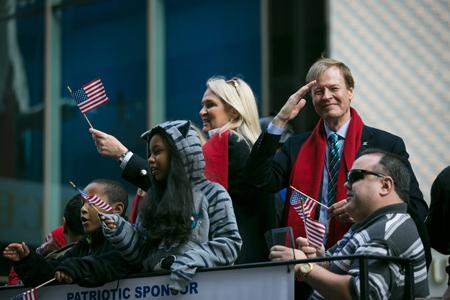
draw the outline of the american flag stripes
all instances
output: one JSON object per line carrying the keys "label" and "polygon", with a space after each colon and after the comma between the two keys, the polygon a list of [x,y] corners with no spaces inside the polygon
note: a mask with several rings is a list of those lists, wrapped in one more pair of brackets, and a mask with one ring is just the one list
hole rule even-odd
{"label": "american flag stripes", "polygon": [[326,229],[325,225],[320,222],[320,221],[312,219],[313,218],[305,217],[307,218],[303,219],[305,225],[305,229],[307,237],[308,240],[311,245],[317,248],[320,248],[323,244]]}
{"label": "american flag stripes", "polygon": [[98,78],[94,80],[84,85],[83,85],[81,89],[77,90],[72,94],[78,106],[83,114],[109,101],[109,99],[106,94],[104,87],[101,81],[102,80]]}
{"label": "american flag stripes", "polygon": [[94,205],[99,208],[105,211],[109,212],[113,212],[113,208],[107,203],[101,199],[101,198],[96,195],[90,196],[85,192],[79,188],[75,186],[75,188],[81,195],[86,201],[92,205]]}
{"label": "american flag stripes", "polygon": [[318,202],[300,191],[293,189],[292,194],[290,199],[290,203],[304,223],[305,228],[306,236],[311,245],[318,248],[322,246],[326,228],[324,224],[317,220],[312,219],[310,216],[316,205]]}
{"label": "american flag stripes", "polygon": [[37,290],[34,288],[31,289],[26,291],[18,295],[17,295],[10,299],[11,300],[38,300],[37,294]]}

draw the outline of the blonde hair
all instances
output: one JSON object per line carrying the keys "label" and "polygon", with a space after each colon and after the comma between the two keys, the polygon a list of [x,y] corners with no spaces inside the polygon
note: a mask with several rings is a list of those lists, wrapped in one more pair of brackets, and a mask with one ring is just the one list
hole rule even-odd
{"label": "blonde hair", "polygon": [[308,72],[306,76],[306,82],[309,82],[313,80],[316,80],[331,67],[337,67],[341,72],[344,78],[345,83],[347,88],[353,89],[355,85],[354,79],[350,70],[349,67],[342,62],[329,58],[322,58],[316,61],[311,67]]}
{"label": "blonde hair", "polygon": [[227,104],[237,111],[239,115],[236,119],[231,120],[219,129],[220,134],[228,129],[233,131],[252,145],[254,144],[261,132],[259,121],[258,111],[254,94],[248,84],[240,78],[234,77],[230,80],[226,80],[222,77],[211,77],[206,84],[209,89],[217,96]]}
{"label": "blonde hair", "polygon": [[191,121],[191,127],[197,132],[200,142],[202,146],[206,143],[207,139],[206,140],[205,134],[200,128]]}

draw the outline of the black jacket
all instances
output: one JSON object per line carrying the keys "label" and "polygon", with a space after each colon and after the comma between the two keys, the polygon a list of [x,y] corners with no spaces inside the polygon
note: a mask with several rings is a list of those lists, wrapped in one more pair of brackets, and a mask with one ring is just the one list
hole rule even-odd
{"label": "black jacket", "polygon": [[237,135],[230,133],[228,144],[228,191],[231,197],[236,218],[243,243],[242,247],[237,260],[234,264],[250,263],[254,262],[269,261],[269,250],[264,237],[264,233],[268,230],[277,227],[276,221],[275,198],[274,193],[260,190],[251,185],[248,181],[248,177],[246,173],[246,163],[251,150],[247,143],[242,139],[238,140]]}
{"label": "black jacket", "polygon": [[126,180],[140,188],[145,191],[149,189],[151,185],[150,178],[150,170],[148,161],[138,155],[134,153],[133,154],[127,163],[127,164],[122,172],[122,177]]}
{"label": "black jacket", "polygon": [[438,251],[446,255],[450,254],[450,231],[448,230],[450,227],[450,166],[448,166],[440,173],[434,181],[431,188],[431,194],[430,211],[426,222],[430,237],[432,247]]}
{"label": "black jacket", "polygon": [[[448,166],[440,173],[434,181],[431,188],[431,196],[430,211],[426,223],[430,238],[432,247],[438,251],[446,255],[450,254],[450,176],[450,166]],[[450,264],[446,268],[447,274],[449,274],[449,279],[448,283],[450,286]],[[449,258],[449,264],[450,262],[450,256]]]}
{"label": "black jacket", "polygon": [[100,286],[107,282],[119,279],[123,277],[131,271],[138,269],[128,265],[118,251],[104,238],[100,229],[91,235],[91,238],[86,237],[77,242],[66,254],[57,260],[49,259],[45,259],[37,255],[32,251],[29,256],[14,265],[16,271],[26,286],[36,286],[54,277],[55,271],[61,271],[69,275],[73,278],[74,282],[82,286]]}

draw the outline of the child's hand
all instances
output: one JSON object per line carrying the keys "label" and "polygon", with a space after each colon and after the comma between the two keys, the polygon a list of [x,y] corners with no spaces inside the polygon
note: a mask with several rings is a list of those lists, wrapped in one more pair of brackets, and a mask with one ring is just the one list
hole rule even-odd
{"label": "child's hand", "polygon": [[106,227],[111,230],[115,230],[117,228],[117,224],[115,220],[112,216],[113,215],[109,214],[98,213],[98,216],[100,220],[101,220],[104,225],[103,226],[103,227],[107,226]]}
{"label": "child's hand", "polygon": [[21,243],[12,243],[7,246],[4,250],[3,252],[3,256],[8,259],[15,262],[21,261],[23,258],[27,257],[30,253],[30,251],[27,245],[23,242]]}
{"label": "child's hand", "polygon": [[103,221],[106,226],[111,230],[115,230],[117,226],[116,222],[112,219],[106,219]]}
{"label": "child's hand", "polygon": [[61,271],[56,271],[55,273],[55,277],[58,282],[71,284],[72,282],[73,284],[73,278],[69,275]]}
{"label": "child's hand", "polygon": [[44,243],[36,249],[36,253],[41,256],[43,256],[43,257],[52,252],[61,248],[51,234],[49,234],[46,238]]}

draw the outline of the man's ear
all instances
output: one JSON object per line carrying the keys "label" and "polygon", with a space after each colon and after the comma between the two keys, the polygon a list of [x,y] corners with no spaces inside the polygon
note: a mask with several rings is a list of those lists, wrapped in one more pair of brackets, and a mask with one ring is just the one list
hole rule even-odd
{"label": "man's ear", "polygon": [[349,94],[349,97],[350,103],[353,97],[353,88],[349,88],[347,89]]}
{"label": "man's ear", "polygon": [[382,195],[386,195],[394,191],[393,179],[392,178],[387,176],[387,177],[382,178],[382,189],[381,191]]}
{"label": "man's ear", "polygon": [[113,212],[117,214],[122,215],[122,214],[124,210],[124,204],[121,202],[117,202],[111,205],[113,209]]}

